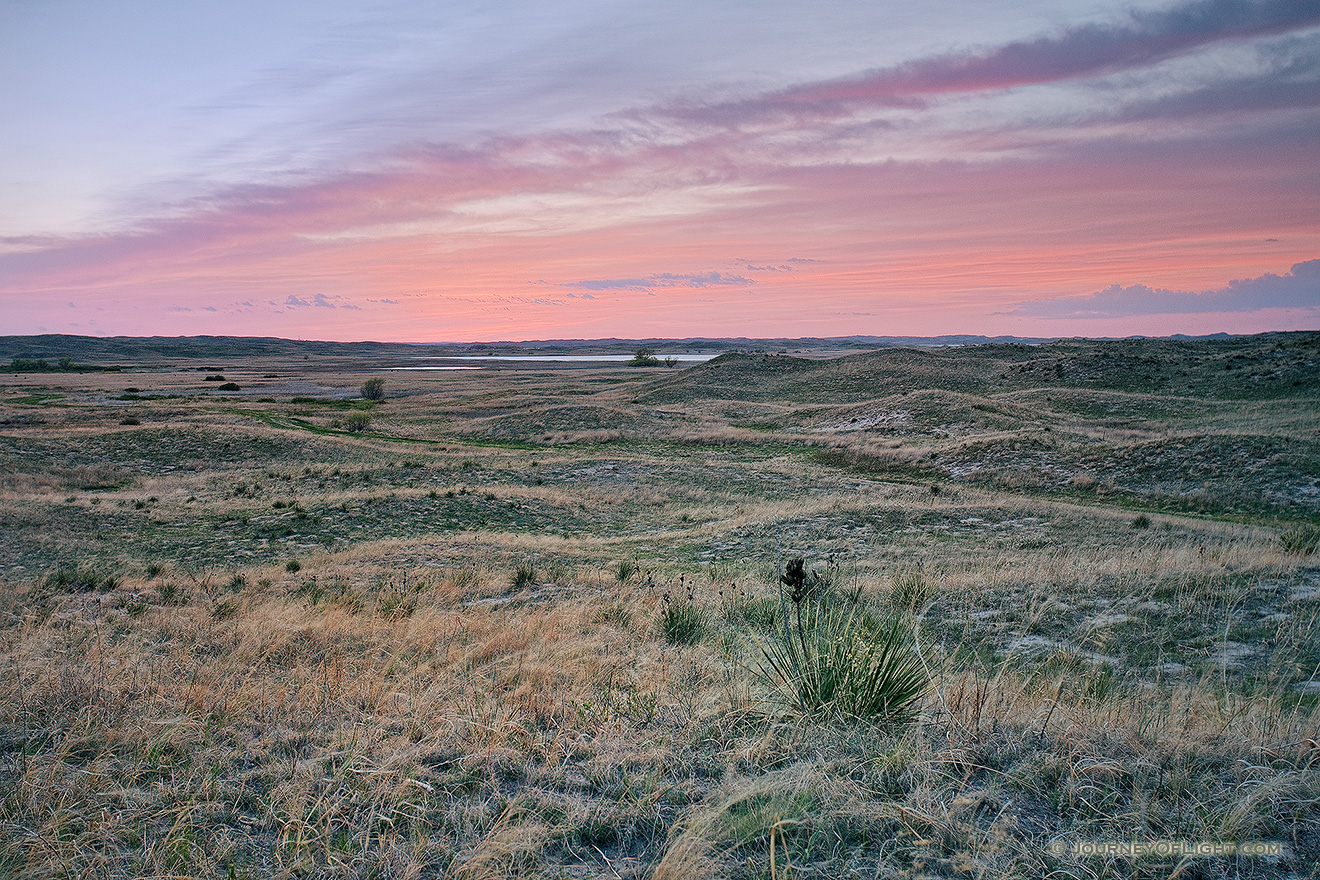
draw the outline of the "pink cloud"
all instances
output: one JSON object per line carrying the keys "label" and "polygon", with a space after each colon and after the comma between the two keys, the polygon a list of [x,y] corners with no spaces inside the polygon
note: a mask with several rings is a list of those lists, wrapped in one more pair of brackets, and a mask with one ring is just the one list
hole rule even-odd
{"label": "pink cloud", "polygon": [[[1230,277],[1257,277],[1320,254],[1320,185],[1313,172],[1316,123],[1312,116],[1281,117],[1248,127],[1269,94],[1284,111],[1303,106],[1316,65],[1296,56],[1274,59],[1296,87],[1283,96],[1275,80],[1219,80],[1174,96],[1134,95],[1121,112],[1108,107],[1058,122],[1032,118],[965,130],[923,125],[919,108],[940,94],[1062,80],[1139,67],[1195,48],[1320,23],[1320,10],[1310,4],[1204,0],[1108,26],[1088,26],[975,54],[936,57],[856,77],[803,85],[730,102],[655,105],[610,118],[593,130],[492,138],[472,148],[416,143],[387,151],[355,170],[273,184],[233,186],[162,207],[156,218],[111,235],[0,241],[0,317],[37,324],[45,299],[77,293],[117,310],[125,333],[158,313],[241,297],[270,304],[206,318],[251,333],[257,322],[329,336],[374,332],[394,338],[487,333],[504,326],[520,334],[691,334],[694,317],[729,331],[781,335],[776,320],[814,332],[982,332],[978,321],[1011,323],[1008,333],[1046,320],[1050,307],[1020,304],[1114,288],[1217,289]],[[1115,119],[1212,117],[1216,94],[1243,97],[1222,105],[1223,128],[1113,133]],[[520,298],[529,277],[603,296]],[[920,121],[851,118],[857,103],[908,108]],[[913,144],[943,159],[893,158]],[[658,291],[663,297],[619,297],[607,291]],[[764,254],[753,263],[729,254]]]}

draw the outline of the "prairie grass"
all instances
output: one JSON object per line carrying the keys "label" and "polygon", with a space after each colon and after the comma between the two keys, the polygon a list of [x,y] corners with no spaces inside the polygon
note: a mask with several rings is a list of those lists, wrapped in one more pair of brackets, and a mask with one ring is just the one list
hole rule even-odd
{"label": "prairie grass", "polygon": [[[1302,371],[1309,342],[1288,337],[1190,349],[1122,343],[869,355],[835,362],[755,357],[636,377],[616,369],[391,377],[368,436],[308,429],[343,412],[293,397],[346,402],[388,363],[206,361],[244,389],[223,399],[200,396],[204,371],[70,374],[10,376],[0,396],[0,536],[0,876],[543,877],[1304,876],[1320,858],[1320,575],[1313,548],[1316,401],[1292,389],[1266,398],[1247,358],[1280,356]],[[829,575],[828,601],[847,611],[811,636],[825,668],[872,667],[892,619],[923,675],[904,725],[857,720],[869,710],[785,712],[760,668],[796,617],[778,582],[787,559]],[[1075,856],[1074,843],[1113,839],[1283,843],[1281,857]],[[1166,365],[1195,353],[1216,376],[1168,389],[1136,386],[1116,367],[1136,346]],[[127,387],[194,397],[113,401]],[[780,665],[779,685],[798,684],[804,655]],[[142,425],[119,425],[128,405]],[[1138,468],[1139,452],[1165,450]]]}

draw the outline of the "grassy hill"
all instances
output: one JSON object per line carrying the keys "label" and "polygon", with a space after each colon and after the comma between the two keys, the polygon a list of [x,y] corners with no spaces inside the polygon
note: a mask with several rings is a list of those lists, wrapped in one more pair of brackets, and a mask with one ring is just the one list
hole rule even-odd
{"label": "grassy hill", "polygon": [[[510,877],[657,878],[1089,876],[1305,877],[1320,859],[1320,333],[1220,339],[1010,342],[947,348],[877,348],[834,358],[736,350],[692,368],[507,363],[463,371],[400,371],[417,348],[260,340],[27,340],[9,356],[120,364],[121,372],[27,371],[0,378],[0,877]],[[1215,845],[1218,855],[1090,853],[1086,846],[1111,840]],[[886,670],[916,682],[908,712],[862,698]],[[362,395],[369,378],[384,379],[383,400]]]}

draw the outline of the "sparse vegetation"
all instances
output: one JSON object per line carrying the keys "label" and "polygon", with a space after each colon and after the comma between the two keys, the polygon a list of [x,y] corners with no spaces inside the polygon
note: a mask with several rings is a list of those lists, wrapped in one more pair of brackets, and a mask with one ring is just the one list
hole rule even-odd
{"label": "sparse vegetation", "polygon": [[[1200,342],[1142,340],[875,351],[831,360],[752,352],[668,372],[605,366],[390,376],[389,412],[355,394],[363,379],[394,364],[370,354],[331,361],[317,348],[276,355],[206,342],[144,364],[141,376],[8,374],[0,405],[0,473],[6,552],[0,568],[0,876],[760,877],[1093,876],[1304,877],[1320,859],[1320,571],[1316,562],[1320,335],[1287,334]],[[1075,842],[1106,840],[1284,841],[1279,858],[1105,858],[1073,854]],[[198,394],[198,378],[223,364],[253,395]],[[68,352],[79,361],[116,357],[107,339]],[[342,419],[370,412],[373,430],[346,437]],[[128,407],[112,399],[128,381],[151,387]],[[127,408],[143,425],[121,429]]]}
{"label": "sparse vegetation", "polygon": [[1309,555],[1315,552],[1320,542],[1320,527],[1313,523],[1302,523],[1290,527],[1280,535],[1280,544],[1286,552],[1299,555]]}

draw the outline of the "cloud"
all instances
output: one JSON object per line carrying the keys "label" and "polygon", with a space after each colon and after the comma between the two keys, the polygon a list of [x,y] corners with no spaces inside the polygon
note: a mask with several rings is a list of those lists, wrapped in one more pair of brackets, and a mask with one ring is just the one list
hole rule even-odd
{"label": "cloud", "polygon": [[1015,314],[1052,318],[1107,318],[1149,315],[1219,312],[1251,312],[1272,308],[1320,308],[1320,259],[1295,264],[1287,275],[1266,274],[1256,278],[1231,281],[1226,288],[1199,293],[1152,288],[1141,284],[1124,287],[1116,284],[1086,296],[1023,303],[1016,309]]}
{"label": "cloud", "polygon": [[333,309],[338,307],[325,295],[319,293],[313,295],[310,301],[291,294],[287,298],[284,303],[285,305],[299,307],[312,307]]}
{"label": "cloud", "polygon": [[1216,42],[1278,34],[1320,23],[1320,5],[1287,0],[1200,0],[1163,10],[1130,12],[1128,22],[1117,24],[1085,24],[1056,35],[1014,42],[980,54],[947,55],[920,60],[860,76],[787,90],[776,97],[787,102],[836,101],[889,101],[937,93],[977,91],[1068,80],[1148,66]]}
{"label": "cloud", "polygon": [[[579,280],[556,286],[577,292],[718,289],[702,298],[735,302],[756,279],[797,296],[786,282],[823,260],[777,257],[781,253],[827,253],[837,272],[819,273],[820,293],[861,297],[902,290],[949,297],[980,289],[1015,290],[1014,299],[1047,291],[1099,289],[1115,277],[1140,278],[1140,268],[1098,269],[1090,253],[1145,254],[1160,246],[1171,261],[1213,260],[1227,276],[1260,271],[1225,243],[1266,232],[1314,229],[1316,113],[1294,111],[1320,104],[1320,58],[1313,32],[1205,53],[1210,44],[1278,34],[1320,22],[1314,2],[1197,0],[953,54],[944,53],[843,78],[805,80],[718,105],[709,90],[694,95],[686,109],[708,113],[694,124],[670,104],[644,106],[582,126],[437,143],[417,129],[338,174],[332,167],[209,190],[161,188],[129,228],[80,238],[6,239],[0,249],[0,296],[62,299],[93,290],[167,298],[186,288],[192,301],[216,301],[238,287],[260,298],[288,295],[279,308],[330,324],[328,311],[351,301],[399,305],[404,329],[431,296],[455,305],[473,288],[492,296],[520,289],[573,253]],[[1019,315],[1136,314],[1156,300],[1164,310],[1205,305],[1217,295],[1114,287],[1086,297],[1022,304]],[[729,273],[665,273],[614,278],[643,244],[681,266],[722,265]],[[1259,122],[1263,107],[1294,128],[1287,138]],[[776,257],[774,262],[723,259],[738,253]],[[494,275],[492,253],[511,261],[502,276]],[[1067,82],[1021,94],[1010,86]],[[1027,252],[1025,241],[1042,241],[1041,252]]]}
{"label": "cloud", "polygon": [[714,271],[704,274],[690,274],[658,273],[642,278],[595,280],[588,280],[566,283],[560,286],[598,291],[607,290],[623,290],[649,292],[656,289],[669,288],[690,288],[697,289],[721,286],[747,286],[755,284],[755,280],[736,275],[725,275]]}

